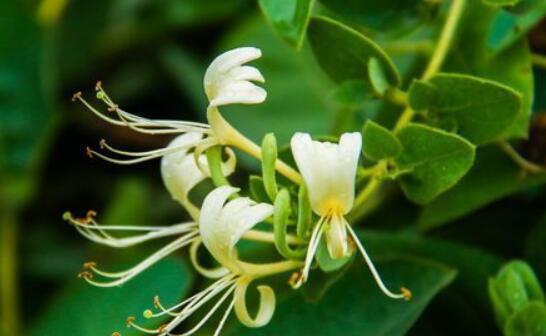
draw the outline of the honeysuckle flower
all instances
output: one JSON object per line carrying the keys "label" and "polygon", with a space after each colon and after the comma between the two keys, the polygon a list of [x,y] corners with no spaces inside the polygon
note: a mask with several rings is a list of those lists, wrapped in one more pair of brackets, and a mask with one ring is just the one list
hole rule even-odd
{"label": "honeysuckle flower", "polygon": [[219,297],[216,302],[200,321],[190,330],[180,335],[190,335],[198,331],[225,302],[231,296],[231,300],[227,306],[214,335],[218,334],[233,309],[239,320],[248,327],[259,327],[268,323],[273,315],[275,307],[275,294],[271,287],[263,285],[257,287],[260,294],[260,304],[255,318],[251,318],[246,306],[246,291],[249,284],[254,280],[275,274],[285,272],[300,266],[300,263],[293,261],[285,261],[263,264],[257,264],[245,262],[239,259],[236,247],[237,242],[256,225],[271,216],[273,212],[273,206],[265,203],[257,203],[246,197],[238,197],[232,200],[227,200],[240,190],[230,186],[221,186],[209,193],[203,203],[200,214],[199,223],[200,236],[206,248],[222,267],[222,272],[216,272],[217,280],[207,288],[176,305],[169,308],[163,307],[160,301],[156,296],[155,305],[161,310],[157,313],[148,310],[143,313],[146,318],[150,318],[167,315],[174,317],[170,322],[156,329],[147,329],[136,324],[134,317],[128,318],[128,324],[144,332],[161,335],[175,335],[171,331],[205,304],[215,298]]}
{"label": "honeysuckle flower", "polygon": [[294,158],[308,190],[309,198],[313,212],[320,217],[312,232],[301,276],[296,283],[296,287],[306,281],[316,252],[322,237],[325,236],[326,243],[330,256],[334,259],[343,258],[353,253],[349,238],[355,243],[362,254],[380,289],[388,296],[392,298],[409,298],[410,292],[403,287],[400,294],[393,293],[385,286],[367,253],[357,236],[345,218],[353,206],[356,174],[362,143],[361,133],[346,133],[341,136],[338,144],[327,142],[313,141],[309,134],[297,133],[291,138],[291,147]]}
{"label": "honeysuckle flower", "polygon": [[[110,124],[127,127],[137,132],[154,135],[159,134],[182,134],[190,132],[203,134],[200,140],[192,146],[198,154],[213,146],[220,144],[237,144],[241,137],[219,114],[217,107],[222,105],[233,104],[255,104],[263,102],[266,97],[266,91],[256,85],[251,81],[264,82],[263,77],[258,69],[242,64],[261,57],[261,50],[251,47],[242,47],[225,52],[212,61],[204,76],[204,88],[209,101],[208,116],[210,125],[198,122],[175,120],[157,120],[140,117],[123,110],[112,100],[104,90],[100,82],[96,84],[97,98],[105,103],[109,112],[114,113],[114,117],[99,111],[84,99],[81,92],[75,94],[72,100],[79,100],[97,116]],[[130,157],[130,159],[116,159],[87,148],[88,156],[96,156],[109,161],[120,164],[132,164],[156,158],[176,151],[178,147],[171,147],[145,152],[129,152],[116,149],[101,140],[101,148],[122,156]],[[185,145],[179,150],[189,150]]]}

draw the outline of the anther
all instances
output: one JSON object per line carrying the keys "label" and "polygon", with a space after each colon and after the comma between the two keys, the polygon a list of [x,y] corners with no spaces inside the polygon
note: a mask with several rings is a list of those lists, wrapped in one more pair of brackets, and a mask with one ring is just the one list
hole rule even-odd
{"label": "anther", "polygon": [[119,108],[120,107],[116,104],[113,105],[107,108],[109,109],[106,109],[110,112],[116,112]]}
{"label": "anther", "polygon": [[73,95],[71,99],[74,103],[77,100],[81,99],[82,93],[83,92],[79,91],[74,94]]}
{"label": "anther", "polygon": [[88,280],[93,278],[93,277],[92,273],[91,273],[87,271],[82,271],[84,272],[80,272],[77,276],[79,278],[88,279]]}
{"label": "anther", "polygon": [[93,152],[91,148],[90,147],[86,147],[86,154],[89,158],[93,158]]}
{"label": "anther", "polygon": [[157,329],[157,332],[160,333],[162,333],[166,331],[168,325],[166,324],[162,324],[164,325],[160,325]]}
{"label": "anther", "polygon": [[301,274],[300,276],[300,272],[294,272],[290,277],[288,283],[291,287],[295,288],[298,286],[298,282],[299,282],[302,276]]}
{"label": "anther", "polygon": [[102,83],[101,81],[97,81],[95,87],[96,90],[102,90]]}
{"label": "anther", "polygon": [[404,287],[402,287],[401,290],[404,300],[407,301],[411,300],[412,296],[412,292],[408,289]]}
{"label": "anther", "polygon": [[94,262],[86,262],[83,264],[83,268],[87,270],[96,267],[97,264]]}
{"label": "anther", "polygon": [[161,306],[159,298],[159,296],[155,296],[154,299],[154,307],[158,309],[159,309],[160,305]]}
{"label": "anther", "polygon": [[126,323],[127,327],[131,327],[133,324],[133,322],[137,319],[135,318],[136,317],[130,316],[126,319]]}
{"label": "anther", "polygon": [[95,218],[97,216],[97,212],[94,210],[88,210],[86,214],[86,218],[91,219]]}
{"label": "anther", "polygon": [[105,139],[101,139],[99,143],[100,148],[103,149],[106,147],[106,141]]}
{"label": "anther", "polygon": [[117,332],[113,332],[111,336],[122,336],[121,333]]}

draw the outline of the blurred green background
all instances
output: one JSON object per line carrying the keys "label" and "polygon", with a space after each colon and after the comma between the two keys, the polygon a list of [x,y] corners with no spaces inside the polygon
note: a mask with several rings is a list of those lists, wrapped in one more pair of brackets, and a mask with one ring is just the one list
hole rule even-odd
{"label": "blurred green background", "polygon": [[[0,314],[3,336],[31,335],[52,336],[63,335],[96,336],[119,330],[123,336],[139,334],[123,326],[126,316],[137,315],[152,305],[153,296],[159,294],[172,304],[202,284],[181,256],[172,256],[120,289],[99,289],[89,287],[76,277],[84,261],[92,260],[109,269],[131,264],[160,246],[153,243],[143,247],[119,251],[94,245],[83,238],[60,217],[66,209],[83,216],[88,209],[99,211],[99,221],[109,224],[162,225],[179,222],[188,217],[163,188],[157,160],[126,168],[86,157],[85,146],[97,147],[103,137],[120,148],[143,150],[160,147],[169,141],[168,137],[142,136],[124,128],[111,126],[96,118],[80,104],[71,102],[72,94],[79,90],[98,106],[94,98],[94,82],[101,80],[105,89],[124,110],[150,118],[203,120],[206,104],[201,80],[208,63],[220,52],[238,46],[258,46],[265,56],[256,63],[266,78],[267,102],[259,106],[229,107],[225,117],[256,142],[267,132],[275,132],[280,143],[285,145],[293,131],[304,131],[319,135],[335,134],[348,129],[358,129],[364,120],[384,111],[378,119],[392,120],[392,108],[383,108],[363,94],[336,88],[317,65],[306,41],[299,53],[282,41],[263,17],[255,0],[57,0],[29,1],[3,0],[0,6],[0,198],[2,304]],[[466,261],[457,271],[464,278],[433,299],[415,326],[408,322],[403,329],[414,335],[460,335],[470,324],[477,335],[497,334],[486,292],[486,279],[498,269],[502,259],[526,258],[544,282],[546,278],[546,194],[540,178],[524,185],[507,185],[480,210],[453,216],[457,221],[425,234],[434,242],[422,248],[415,229],[424,214],[398,194],[370,216],[365,228],[397,230],[408,235],[393,241],[377,233],[366,240],[372,249],[411,250],[417,255],[443,255],[450,266]],[[375,288],[342,290],[351,283],[346,279],[331,290],[341,294],[328,297],[319,309],[314,303],[282,304],[269,329],[243,332],[258,335],[301,334],[302,325],[317,334],[334,335],[341,323],[351,330],[346,335],[359,335],[358,328],[378,316],[366,315],[366,301]],[[405,3],[397,13],[379,10],[361,19],[385,48],[397,54],[392,41],[421,27],[415,36],[428,38],[437,25]],[[413,322],[434,294],[451,281],[456,272],[439,274],[424,274],[437,280],[416,312],[396,308],[390,312]],[[427,45],[424,54],[403,55],[394,59],[406,78],[422,69]],[[535,111],[542,111],[546,99],[544,71],[535,70]],[[241,173],[233,181],[245,185],[244,172],[256,171],[257,166],[243,156]],[[534,50],[545,51],[544,30],[538,27],[531,40]],[[498,152],[486,148],[482,158],[495,158],[514,169]],[[396,329],[383,329],[382,335],[397,335]],[[316,321],[331,320],[322,330]],[[392,10],[398,1],[386,1]],[[330,0],[330,7],[321,11],[337,10]],[[448,202],[444,213],[453,213]],[[346,301],[334,298],[349,295]],[[419,273],[419,265],[409,271]],[[339,320],[336,312],[344,314]]]}

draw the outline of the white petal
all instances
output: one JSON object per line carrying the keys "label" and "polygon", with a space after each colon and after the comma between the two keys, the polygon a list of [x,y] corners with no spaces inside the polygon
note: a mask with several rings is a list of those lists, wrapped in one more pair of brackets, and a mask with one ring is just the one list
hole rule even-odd
{"label": "white petal", "polygon": [[255,104],[263,102],[267,95],[265,90],[252,83],[252,81],[263,82],[264,78],[258,69],[250,66],[242,66],[246,63],[261,57],[261,50],[251,47],[244,47],[231,50],[224,53],[219,56],[211,63],[206,72],[204,78],[204,87],[211,106],[218,106],[237,103],[242,104]]}
{"label": "white petal", "polygon": [[240,197],[228,202],[227,199],[239,190],[230,186],[221,186],[209,193],[203,202],[199,223],[200,233],[204,244],[217,261],[225,267],[231,270],[238,270],[237,260],[235,250],[235,245],[241,239],[242,235],[260,222],[272,215],[273,211],[273,205],[263,203],[257,204],[249,198],[244,197]]}
{"label": "white petal", "polygon": [[[188,153],[189,150],[193,148],[203,140],[203,136],[201,133],[191,132],[176,137],[167,147],[187,146],[187,148],[164,156],[161,161],[161,174],[165,185],[172,197],[180,202],[184,202],[190,192],[195,186],[206,178],[210,176],[208,165],[205,155],[199,156],[199,162],[207,174],[205,175],[197,166],[193,153]],[[224,176],[228,176],[234,172],[236,160],[233,152],[228,151],[229,157],[227,161],[222,164],[222,172]]]}
{"label": "white petal", "polygon": [[292,152],[298,167],[309,190],[309,198],[314,212],[321,216],[325,216],[332,211],[346,214],[353,206],[356,171],[361,148],[361,134],[356,132],[343,134],[339,144],[325,142],[313,141],[308,134],[296,133],[292,138],[291,142]]}

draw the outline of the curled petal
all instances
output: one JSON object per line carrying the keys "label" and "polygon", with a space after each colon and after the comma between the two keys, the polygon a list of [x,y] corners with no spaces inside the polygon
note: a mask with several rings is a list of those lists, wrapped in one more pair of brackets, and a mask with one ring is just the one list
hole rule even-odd
{"label": "curled petal", "polygon": [[237,285],[234,293],[235,299],[234,309],[237,316],[241,323],[248,327],[255,328],[261,327],[269,323],[274,313],[276,301],[273,289],[269,286],[262,285],[256,287],[260,295],[260,301],[258,311],[255,318],[252,318],[249,313],[246,304],[246,291],[251,279],[247,278],[243,278]]}
{"label": "curled petal", "polygon": [[263,82],[264,78],[258,69],[250,66],[242,66],[246,63],[261,57],[261,50],[251,47],[242,47],[225,52],[212,61],[204,76],[204,84],[205,92],[209,100],[211,107],[237,103],[242,104],[254,104],[263,102],[267,94],[264,89],[254,84],[253,81],[259,82]]}

